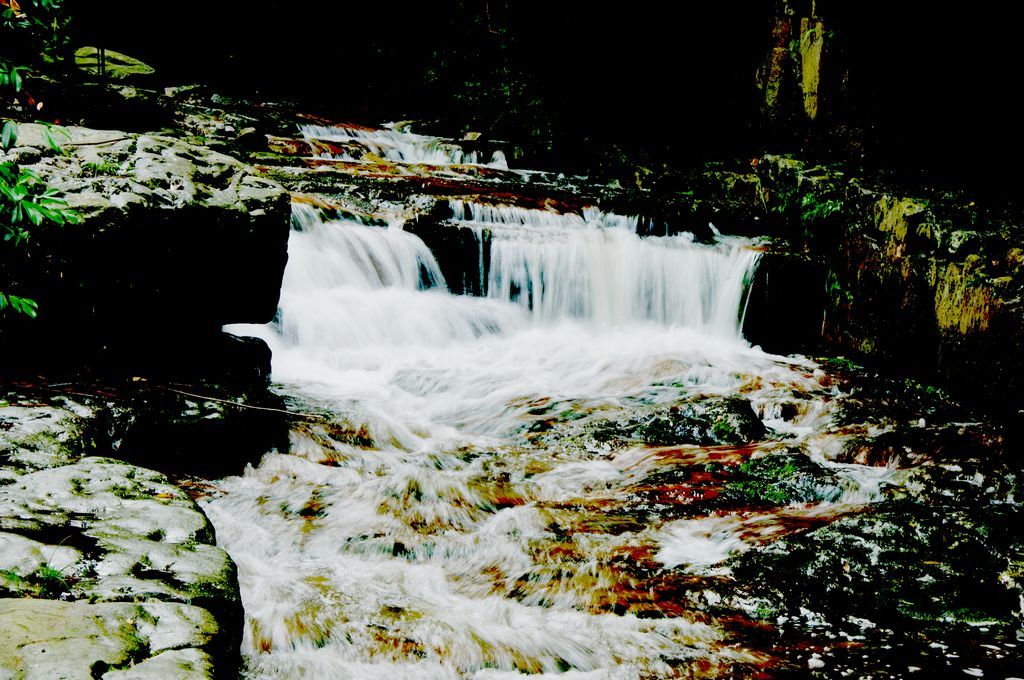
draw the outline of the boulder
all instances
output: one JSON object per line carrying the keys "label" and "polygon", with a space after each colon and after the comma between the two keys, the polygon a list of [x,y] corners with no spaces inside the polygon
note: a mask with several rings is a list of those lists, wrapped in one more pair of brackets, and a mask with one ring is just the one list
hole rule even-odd
{"label": "boulder", "polygon": [[[36,232],[30,260],[44,274],[33,277],[20,271],[26,293],[35,293],[44,319],[60,317],[64,322],[109,321],[132,316],[133,322],[187,318],[194,323],[268,322],[274,317],[285,262],[290,220],[289,197],[282,187],[234,158],[170,137],[68,127],[66,137],[39,125],[19,125],[18,145],[4,160],[16,160],[56,190],[81,217],[81,223]],[[48,138],[62,146],[63,154],[52,151]]]}
{"label": "boulder", "polygon": [[890,626],[942,625],[1014,625],[1021,613],[1020,584],[1006,575],[1014,572],[1022,545],[1012,528],[1022,520],[1020,509],[1005,505],[977,513],[949,507],[929,507],[903,502],[881,504],[867,512],[845,516],[820,529],[779,540],[736,557],[732,565],[738,583],[751,596],[768,600],[776,611],[798,616],[803,609],[838,622],[851,616]]}
{"label": "boulder", "polygon": [[[34,227],[28,248],[5,255],[5,286],[39,302],[39,318],[30,323],[5,323],[3,341],[27,353],[26,363],[65,361],[70,367],[83,362],[76,353],[106,348],[118,354],[133,347],[138,355],[159,353],[172,358],[195,338],[207,336],[212,343],[222,325],[234,322],[267,323],[275,316],[287,253],[290,218],[289,196],[281,186],[235,158],[171,137],[71,127],[64,133],[28,124],[19,126],[18,147],[0,157],[0,161],[16,161],[62,195],[80,217],[80,223]],[[60,153],[51,148],[51,141],[61,146]],[[73,334],[76,343],[62,341]]]}
{"label": "boulder", "polygon": [[[143,663],[147,672],[172,671],[170,677],[209,677],[213,668],[229,676],[237,665],[243,614],[234,562],[216,544],[213,526],[192,499],[160,473],[89,453],[117,448],[134,425],[130,411],[100,399],[73,399],[60,395],[42,399],[25,390],[4,392],[0,416],[0,636],[0,677],[137,677]],[[195,622],[202,636],[164,645],[158,638],[182,634]],[[161,659],[163,650],[176,650]]]}
{"label": "boulder", "polygon": [[692,444],[704,446],[745,444],[765,438],[767,430],[747,400],[735,397],[714,397],[700,399],[669,407],[632,421],[629,426],[632,435],[646,443],[658,445],[673,445]]}

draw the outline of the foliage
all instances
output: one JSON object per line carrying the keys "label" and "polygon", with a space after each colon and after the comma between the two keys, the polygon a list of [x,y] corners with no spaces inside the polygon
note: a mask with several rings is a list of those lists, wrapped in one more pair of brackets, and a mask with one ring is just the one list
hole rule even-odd
{"label": "foliage", "polygon": [[18,66],[0,61],[0,90],[10,89],[17,93],[21,92],[23,85],[23,77],[24,67]]}
{"label": "foliage", "polygon": [[822,198],[812,193],[804,194],[801,200],[802,216],[803,221],[811,223],[824,221],[833,214],[840,212],[843,208],[843,201],[832,198]]}
{"label": "foliage", "polygon": [[48,565],[41,565],[36,572],[29,577],[38,588],[38,596],[47,599],[57,599],[63,594],[70,591],[70,587],[64,577],[62,572]]}
{"label": "foliage", "polygon": [[32,56],[41,55],[45,58],[53,59],[63,55],[69,44],[69,15],[64,9],[64,0],[4,0],[0,0],[0,36],[10,37],[14,44],[14,50],[34,50],[34,54],[17,56]]}
{"label": "foliage", "polygon": [[[31,238],[31,230],[46,225],[60,226],[80,221],[78,214],[69,208],[56,189],[47,186],[38,175],[14,162],[0,163],[0,231],[3,241],[3,247],[14,248],[25,245]],[[38,306],[34,300],[0,290],[0,315],[9,310],[31,317],[37,316]],[[7,120],[0,131],[0,150],[7,151],[17,144],[18,134],[17,125]],[[60,128],[46,127],[46,138],[51,147],[59,149],[55,136]]]}

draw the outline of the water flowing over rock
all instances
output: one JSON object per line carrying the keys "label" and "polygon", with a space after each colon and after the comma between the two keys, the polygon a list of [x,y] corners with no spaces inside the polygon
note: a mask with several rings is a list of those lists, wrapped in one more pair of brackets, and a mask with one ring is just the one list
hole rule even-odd
{"label": "water flowing over rock", "polygon": [[[529,173],[483,176],[450,146],[435,158],[388,151],[416,138],[345,125],[278,144],[278,177],[317,194],[297,196],[279,316],[271,326],[230,328],[264,338],[274,350],[274,375],[293,407],[325,418],[292,427],[291,442],[239,477],[225,478],[203,506],[238,565],[247,618],[243,644],[248,674],[270,678],[300,669],[314,676],[386,673],[417,677],[502,677],[509,674],[571,672],[623,678],[669,677],[697,669],[711,677],[812,668],[860,669],[853,654],[816,642],[817,625],[857,639],[865,652],[899,641],[905,651],[886,662],[913,660],[932,639],[948,644],[956,623],[936,637],[894,630],[897,620],[846,604],[830,612],[827,596],[852,573],[887,574],[885,564],[858,564],[858,526],[884,526],[895,498],[916,517],[930,517],[916,473],[921,465],[965,466],[991,453],[978,470],[986,484],[1002,475],[1000,434],[926,389],[889,385],[845,365],[767,354],[742,339],[747,298],[759,264],[771,263],[772,296],[784,270],[796,295],[827,277],[812,264],[794,269],[759,239],[723,235],[708,224],[707,206],[631,216],[628,202],[592,201]],[[1004,607],[964,653],[973,663],[998,665],[1012,638],[1014,613]],[[830,536],[838,564],[813,572],[821,588],[801,588],[803,545]],[[1011,542],[1001,541],[995,558],[969,572],[991,584],[1017,583]],[[902,541],[900,562],[931,561],[940,549],[934,540]],[[758,215],[737,200],[738,212],[715,214],[732,227]],[[935,673],[957,667],[953,657],[926,661]],[[820,334],[819,310],[806,313],[805,331]],[[765,578],[739,578],[746,565],[764,565]],[[967,577],[955,575],[944,586],[968,592]],[[998,608],[1015,598],[1014,585],[997,596]],[[1000,516],[986,514],[979,524],[993,528]],[[757,323],[781,324],[760,310]],[[742,625],[772,632],[761,639]]]}

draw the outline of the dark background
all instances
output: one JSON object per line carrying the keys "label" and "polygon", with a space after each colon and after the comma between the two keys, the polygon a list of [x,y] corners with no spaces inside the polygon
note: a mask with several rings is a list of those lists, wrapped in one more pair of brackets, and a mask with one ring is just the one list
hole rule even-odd
{"label": "dark background", "polygon": [[946,12],[918,2],[819,2],[818,10],[842,47],[845,95],[824,120],[809,126],[793,122],[766,126],[760,116],[754,72],[767,53],[776,2],[656,2],[640,0],[608,6],[585,1],[471,0],[408,3],[252,0],[183,4],[71,1],[81,38],[132,54],[158,67],[164,81],[201,81],[248,96],[294,99],[310,110],[369,123],[410,118],[432,121],[454,133],[471,129],[525,143],[537,164],[595,171],[628,158],[653,168],[770,151],[799,151],[891,171],[908,180],[1015,196],[1023,146],[1020,131],[1020,55],[1015,21],[981,4]]}

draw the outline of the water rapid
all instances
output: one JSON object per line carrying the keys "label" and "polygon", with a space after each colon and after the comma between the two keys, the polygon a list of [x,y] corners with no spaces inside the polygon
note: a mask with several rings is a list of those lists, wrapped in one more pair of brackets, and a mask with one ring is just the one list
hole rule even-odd
{"label": "water rapid", "polygon": [[[296,204],[279,317],[271,326],[231,329],[264,337],[274,350],[274,379],[299,410],[324,415],[293,426],[290,451],[273,452],[240,476],[223,480],[205,504],[222,544],[237,562],[246,614],[243,648],[250,677],[371,678],[515,678],[524,673],[567,678],[639,678],[726,674],[764,662],[763,654],[738,644],[716,620],[689,605],[683,581],[715,572],[725,560],[753,545],[869,503],[888,471],[829,463],[823,427],[829,421],[832,395],[822,372],[809,362],[766,354],[742,340],[742,317],[759,250],[748,240],[724,237],[703,245],[689,235],[640,237],[636,219],[588,209],[578,215],[453,201],[451,229],[472,229],[477,236],[484,296],[452,295],[434,254],[399,222],[386,226],[323,217],[314,209]],[[838,481],[818,503],[777,512],[687,515],[689,470],[797,445],[832,467]],[[774,434],[754,447],[655,446],[639,441],[614,443],[593,433],[678,404],[740,395]],[[389,137],[375,141],[384,152],[412,156]]]}

